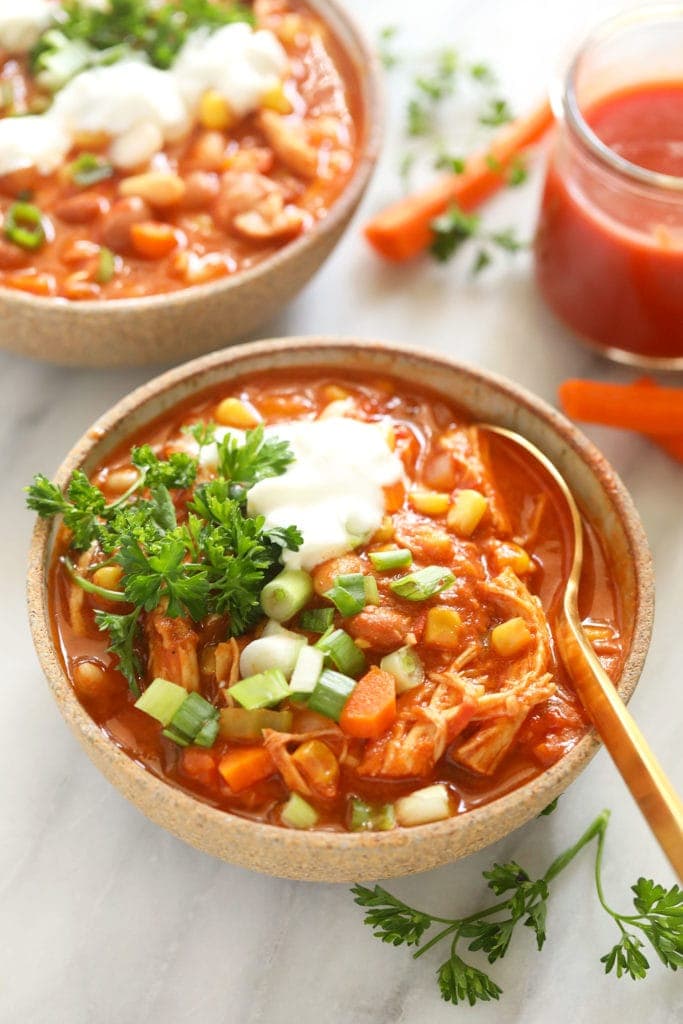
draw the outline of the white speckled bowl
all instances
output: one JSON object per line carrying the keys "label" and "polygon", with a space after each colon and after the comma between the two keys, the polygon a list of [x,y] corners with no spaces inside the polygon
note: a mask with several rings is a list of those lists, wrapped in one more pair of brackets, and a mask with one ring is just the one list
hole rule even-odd
{"label": "white speckled bowl", "polygon": [[348,58],[358,81],[364,134],[355,173],[327,215],[309,230],[254,267],[225,278],[163,295],[107,301],[69,301],[64,299],[39,297],[0,286],[0,348],[61,365],[105,367],[167,363],[196,356],[247,336],[271,318],[303,288],[333,250],[348,224],[368,184],[380,149],[382,129],[381,73],[375,56],[342,3],[337,0],[306,0],[332,30]]}
{"label": "white speckled bowl", "polygon": [[[380,342],[309,338],[291,338],[260,342],[214,353],[172,370],[133,392],[100,418],[68,454],[55,479],[62,486],[77,466],[89,472],[114,448],[148,422],[193,393],[253,372],[314,366],[347,367],[380,375],[392,374],[410,385],[423,385],[455,402],[476,418],[516,429],[540,447],[561,470],[581,505],[603,537],[625,608],[627,655],[617,689],[627,701],[637,684],[649,644],[653,611],[653,577],[648,546],[638,515],[626,490],[606,460],[569,421],[539,399],[501,377],[423,351]],[[28,595],[30,622],[39,657],[60,711],[95,764],[107,778],[149,818],[194,846],[225,860],[282,877],[343,882],[394,876],[427,869],[462,857],[495,841],[531,819],[566,788],[594,755],[600,743],[592,730],[560,761],[529,783],[487,805],[434,824],[382,833],[302,832],[250,821],[207,806],[154,776],[122,752],[93,722],[76,698],[54,644],[49,617],[47,578],[55,532],[53,525],[38,520],[31,544]]]}

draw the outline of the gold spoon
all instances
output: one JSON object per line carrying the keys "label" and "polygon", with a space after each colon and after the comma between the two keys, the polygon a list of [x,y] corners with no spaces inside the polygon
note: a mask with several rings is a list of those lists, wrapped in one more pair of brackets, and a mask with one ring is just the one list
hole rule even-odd
{"label": "gold spoon", "polygon": [[564,595],[556,636],[561,657],[573,682],[577,694],[607,749],[679,879],[683,882],[683,805],[595,653],[583,629],[578,609],[578,591],[583,561],[583,528],[577,504],[564,478],[548,457],[522,435],[502,427],[483,423],[477,427],[506,438],[526,450],[540,463],[555,481],[565,500],[571,516],[574,538],[573,559]]}

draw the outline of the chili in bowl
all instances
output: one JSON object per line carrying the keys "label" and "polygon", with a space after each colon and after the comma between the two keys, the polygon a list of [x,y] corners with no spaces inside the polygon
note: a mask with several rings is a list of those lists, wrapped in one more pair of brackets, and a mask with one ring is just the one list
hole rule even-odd
{"label": "chili in bowl", "polygon": [[535,462],[475,426],[482,420],[521,430],[559,465],[583,509],[588,553],[581,588],[581,613],[593,643],[623,698],[629,698],[642,667],[651,629],[652,579],[646,542],[632,503],[612,470],[575,428],[543,403],[499,378],[436,356],[376,342],[287,339],[258,343],[199,359],[159,378],[119,403],[72,449],[53,483],[39,475],[29,490],[29,504],[40,514],[30,555],[29,606],[36,647],[60,709],[98,768],[149,817],[191,843],[226,860],[287,877],[335,880],[389,876],[432,867],[487,845],[541,811],[582,769],[598,747],[556,653],[553,633],[571,554],[571,534],[563,503]]}
{"label": "chili in bowl", "polygon": [[334,247],[362,195],[377,154],[380,116],[376,65],[346,13],[332,0],[258,0],[248,4],[219,0],[122,3],[116,0],[100,5],[38,1],[23,13],[0,15],[0,305],[5,323],[2,345],[16,351],[56,362],[95,365],[136,364],[173,359],[211,349],[245,334],[272,315],[304,285]]}

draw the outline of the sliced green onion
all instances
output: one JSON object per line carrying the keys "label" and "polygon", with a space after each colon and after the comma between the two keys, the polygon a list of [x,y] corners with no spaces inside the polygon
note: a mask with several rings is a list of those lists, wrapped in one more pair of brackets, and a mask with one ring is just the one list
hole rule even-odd
{"label": "sliced green onion", "polygon": [[261,605],[266,615],[270,618],[280,622],[288,621],[305,606],[313,595],[313,584],[310,575],[303,570],[285,569],[266,585],[261,592]]}
{"label": "sliced green onion", "polygon": [[43,219],[43,215],[38,207],[31,203],[20,201],[11,205],[6,213],[3,226],[5,236],[12,242],[25,250],[36,251],[42,246],[46,239],[46,234]]}
{"label": "sliced green onion", "polygon": [[323,651],[315,647],[305,646],[300,650],[294,670],[290,680],[290,689],[292,693],[306,695],[312,693],[315,687],[323,669],[325,655]]}
{"label": "sliced green onion", "polygon": [[65,85],[71,78],[89,65],[93,51],[86,41],[75,39],[70,40],[59,29],[52,29],[42,35],[40,42],[42,50],[35,59],[36,77],[40,84],[55,92]]}
{"label": "sliced green onion", "polygon": [[80,575],[69,558],[65,555],[62,560],[64,565],[72,580],[86,592],[99,596],[109,601],[124,603],[130,603],[123,592],[101,587],[95,584],[84,576]]}
{"label": "sliced green onion", "polygon": [[[210,746],[214,742],[218,732],[218,718],[219,712],[217,708],[196,692],[187,693],[185,699],[168,724],[168,735],[178,743],[178,735],[190,743],[196,742],[200,734],[203,742],[199,745]],[[208,721],[214,721],[216,725],[205,731]],[[205,741],[210,737],[210,742]]]}
{"label": "sliced green onion", "polygon": [[440,566],[428,566],[424,568],[393,581],[390,584],[390,589],[399,596],[407,600],[416,601],[426,600],[446,589],[455,581],[454,575],[448,568]]}
{"label": "sliced green onion", "polygon": [[392,550],[370,552],[369,557],[372,564],[378,571],[385,571],[410,566],[413,560],[412,552],[407,549],[394,549]]}
{"label": "sliced green onion", "polygon": [[240,657],[240,673],[247,678],[272,669],[279,669],[284,675],[286,679],[290,678],[294,670],[301,648],[307,646],[306,637],[283,630],[283,634],[262,636],[252,641],[243,648]]}
{"label": "sliced green onion", "polygon": [[368,575],[364,577],[366,604],[373,605],[380,605],[380,599],[378,587],[376,579],[372,576]]}
{"label": "sliced green onion", "polygon": [[349,826],[351,831],[380,831],[392,829],[395,825],[395,817],[393,804],[386,804],[378,806],[370,804],[354,796],[351,801],[349,819]]}
{"label": "sliced green onion", "polygon": [[293,718],[291,710],[277,711],[263,708],[250,710],[240,707],[225,708],[220,711],[219,724],[220,735],[226,739],[239,740],[260,739],[263,729],[267,728],[279,732],[290,732]]}
{"label": "sliced green onion", "polygon": [[171,740],[181,747],[186,747],[190,745],[191,741],[182,733],[176,730],[169,724],[169,726],[162,730],[162,735]]}
{"label": "sliced green onion", "polygon": [[357,678],[363,672],[366,663],[365,657],[348,633],[341,629],[337,629],[328,635],[320,638],[314,647],[323,651],[341,673]]}
{"label": "sliced green onion", "polygon": [[194,744],[203,747],[210,748],[214,744],[219,732],[219,720],[217,715],[207,719],[204,724],[194,738]]}
{"label": "sliced green onion", "polygon": [[163,678],[158,677],[154,679],[135,703],[135,707],[156,719],[164,726],[168,725],[189,695],[186,689]]}
{"label": "sliced green onion", "polygon": [[299,622],[300,628],[307,631],[320,634],[324,633],[329,629],[333,622],[334,616],[334,610],[330,608],[319,608],[306,610],[301,614]]}
{"label": "sliced green onion", "polygon": [[400,694],[423,683],[425,678],[425,672],[423,664],[419,656],[411,646],[405,646],[387,655],[381,659],[380,668],[388,672],[394,677],[396,685],[396,692]]}
{"label": "sliced green onion", "polygon": [[356,683],[354,679],[330,669],[325,669],[321,675],[308,701],[309,708],[333,720],[338,722],[344,707],[349,696],[355,687]]}
{"label": "sliced green onion", "polygon": [[285,677],[280,669],[270,669],[263,672],[244,679],[228,688],[227,692],[232,697],[243,707],[249,710],[274,706],[291,694]]}
{"label": "sliced green onion", "polygon": [[114,167],[100,156],[92,153],[83,152],[76,159],[67,165],[67,172],[73,182],[80,187],[84,188],[110,178],[114,173]]}
{"label": "sliced green onion", "polygon": [[293,828],[304,829],[308,829],[315,826],[319,817],[317,811],[298,794],[292,793],[281,812],[281,819],[283,823]]}
{"label": "sliced green onion", "polygon": [[100,250],[95,278],[98,283],[105,284],[112,280],[115,273],[116,265],[116,260],[113,251],[103,246]]}

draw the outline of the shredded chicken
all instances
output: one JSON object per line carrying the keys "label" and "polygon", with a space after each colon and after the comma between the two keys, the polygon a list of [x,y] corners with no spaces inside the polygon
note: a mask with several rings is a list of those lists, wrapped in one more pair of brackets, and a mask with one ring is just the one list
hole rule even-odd
{"label": "shredded chicken", "polygon": [[[82,587],[71,580],[69,587],[68,603],[69,607],[69,619],[72,631],[77,636],[87,636],[88,630],[85,619],[85,603],[86,593]],[[86,571],[90,563],[92,555],[91,549],[83,551],[76,562],[76,569],[82,573]]]}
{"label": "shredded chicken", "polygon": [[304,796],[328,799],[333,795],[327,789],[317,788],[307,781],[292,758],[290,747],[297,747],[310,740],[317,739],[334,748],[338,761],[343,761],[346,755],[347,743],[343,733],[337,726],[332,725],[328,727],[298,734],[279,732],[269,729],[263,729],[263,742],[285,783],[290,790]]}
{"label": "shredded chicken", "polygon": [[200,687],[200,673],[197,652],[199,638],[187,620],[180,617],[173,618],[165,615],[161,608],[157,608],[146,617],[145,630],[149,646],[148,667],[150,678],[162,677],[184,687],[189,691],[198,691]]}
{"label": "shredded chicken", "polygon": [[494,486],[490,465],[489,436],[474,427],[462,428],[445,435],[440,443],[450,451],[462,474],[459,486],[465,488],[472,488],[480,491],[487,497],[490,514],[496,531],[499,535],[509,535],[511,531],[511,524],[502,500]]}

